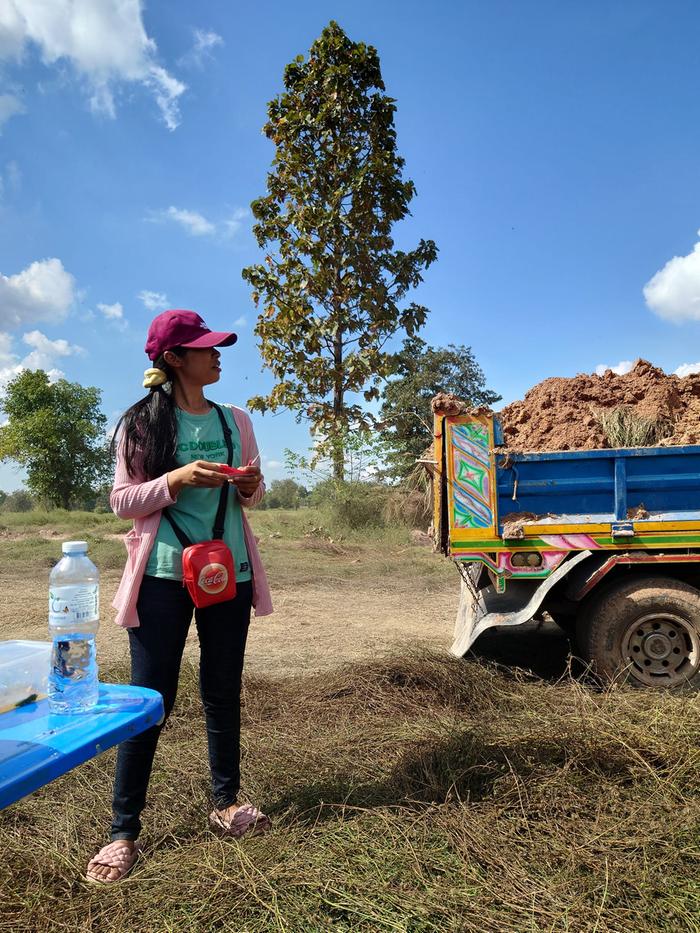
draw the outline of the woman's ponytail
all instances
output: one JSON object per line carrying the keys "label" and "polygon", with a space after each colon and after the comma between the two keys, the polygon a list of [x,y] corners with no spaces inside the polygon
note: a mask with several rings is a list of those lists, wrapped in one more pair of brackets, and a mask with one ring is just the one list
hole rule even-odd
{"label": "woman's ponytail", "polygon": [[[146,382],[150,385],[148,394],[129,408],[120,419],[111,441],[111,450],[113,457],[118,447],[123,444],[123,454],[129,475],[134,476],[138,469],[149,479],[154,479],[176,468],[177,421],[172,392],[174,371],[162,355],[154,362],[152,370],[147,370]],[[147,375],[158,369],[165,374],[167,381],[162,382],[160,377]],[[171,352],[183,357],[185,351],[181,348],[172,348]]]}

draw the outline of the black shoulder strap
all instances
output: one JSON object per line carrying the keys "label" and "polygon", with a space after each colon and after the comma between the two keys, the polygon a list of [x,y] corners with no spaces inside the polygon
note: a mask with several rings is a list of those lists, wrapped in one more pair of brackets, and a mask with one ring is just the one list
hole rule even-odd
{"label": "black shoulder strap", "polygon": [[[224,534],[226,509],[229,487],[229,483],[225,482],[221,488],[220,498],[213,529],[213,539],[222,539]],[[232,432],[226,420],[222,409],[216,403],[210,402],[216,410],[222,427],[227,448],[227,464],[232,467],[233,454]]]}
{"label": "black shoulder strap", "polygon": [[[225,526],[225,520],[229,483],[225,482],[221,488],[219,502],[213,529],[213,539],[219,540],[223,538]],[[217,412],[222,427],[227,448],[227,464],[232,467],[233,453],[232,432],[225,418],[223,411],[216,403],[210,402]],[[161,513],[170,524],[183,549],[192,545],[192,543],[178,526],[167,508]]]}
{"label": "black shoulder strap", "polygon": [[232,432],[220,406],[213,402],[210,402],[217,412],[222,427],[227,448],[227,462],[229,466],[232,466],[233,453],[232,438]]}
{"label": "black shoulder strap", "polygon": [[175,521],[170,513],[169,509],[165,508],[162,513],[163,517],[169,522],[183,549],[192,545],[192,543]]}

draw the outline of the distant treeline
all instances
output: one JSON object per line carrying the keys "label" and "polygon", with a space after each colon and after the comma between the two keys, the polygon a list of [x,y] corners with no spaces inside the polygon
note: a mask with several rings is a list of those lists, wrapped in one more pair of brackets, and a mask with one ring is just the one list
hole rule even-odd
{"label": "distant treeline", "polygon": [[[290,479],[273,480],[262,503],[257,507],[263,509],[273,509],[278,508],[295,509],[309,504],[310,493],[304,486]],[[11,492],[0,491],[0,512],[27,512],[37,508],[51,508],[50,504],[23,489]],[[110,485],[106,484],[84,498],[71,501],[70,510],[94,511],[104,513],[112,511],[109,504]]]}

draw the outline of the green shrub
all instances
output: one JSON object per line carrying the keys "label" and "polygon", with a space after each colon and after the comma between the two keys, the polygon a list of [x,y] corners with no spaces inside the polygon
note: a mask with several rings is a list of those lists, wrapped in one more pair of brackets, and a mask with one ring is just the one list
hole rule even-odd
{"label": "green shrub", "polygon": [[385,506],[392,489],[380,483],[364,481],[344,482],[329,479],[321,482],[311,492],[310,503],[320,509],[327,524],[338,531],[382,527],[386,525]]}

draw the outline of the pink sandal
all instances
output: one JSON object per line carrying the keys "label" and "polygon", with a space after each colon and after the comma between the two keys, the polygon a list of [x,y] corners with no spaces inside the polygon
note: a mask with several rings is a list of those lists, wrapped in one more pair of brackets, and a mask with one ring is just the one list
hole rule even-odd
{"label": "pink sandal", "polygon": [[249,804],[238,808],[230,819],[223,818],[216,809],[209,816],[210,826],[224,835],[239,839],[244,835],[259,835],[271,829],[271,822],[268,816]]}
{"label": "pink sandal", "polygon": [[142,849],[138,843],[131,850],[123,844],[124,840],[115,840],[102,848],[90,861],[87,867],[88,873],[94,867],[101,866],[118,869],[119,874],[113,878],[106,877],[102,878],[92,877],[88,874],[85,877],[88,882],[99,884],[110,884],[123,880],[129,873],[134,866]]}

